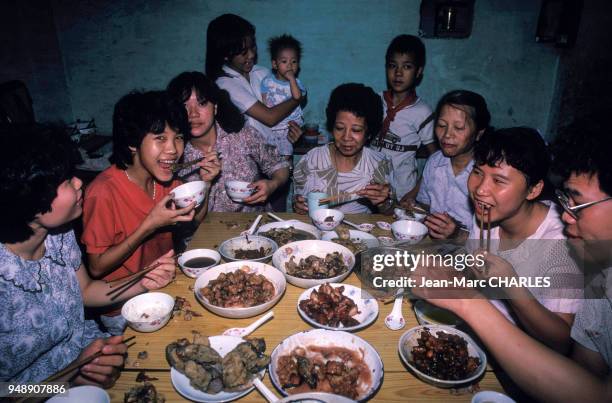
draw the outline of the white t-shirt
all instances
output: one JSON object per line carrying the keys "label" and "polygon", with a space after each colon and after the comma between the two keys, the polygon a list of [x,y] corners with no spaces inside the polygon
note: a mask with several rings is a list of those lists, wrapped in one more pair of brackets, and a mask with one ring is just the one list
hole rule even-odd
{"label": "white t-shirt", "polygon": [[[419,97],[413,104],[398,111],[388,130],[381,145],[376,138],[372,143],[371,147],[382,152],[390,158],[393,164],[394,174],[391,182],[396,192],[397,199],[399,200],[416,185],[417,177],[416,151],[407,151],[405,146],[414,146],[418,147],[422,144],[428,144],[434,142],[433,131],[433,121],[430,122],[419,131],[420,126],[432,113],[432,108]],[[387,105],[381,92],[384,116],[387,114]]]}
{"label": "white t-shirt", "polygon": [[[553,289],[529,287],[530,292],[541,304],[551,312],[564,313],[576,313],[582,305],[583,289],[569,287],[584,285],[582,272],[570,254],[570,250],[563,232],[564,226],[556,206],[548,201],[542,201],[548,208],[548,212],[545,218],[535,232],[515,248],[501,251],[499,249],[499,226],[491,227],[491,234],[490,251],[508,261],[513,267],[518,276],[551,276],[551,286],[557,288]],[[474,250],[480,235],[478,222],[474,216],[467,246],[467,250]],[[515,323],[506,300],[492,300],[491,302],[511,321]],[[551,293],[557,296],[567,298],[551,298]],[[564,280],[567,289],[561,284]]]}
{"label": "white t-shirt", "polygon": [[249,109],[258,101],[263,103],[261,93],[261,82],[270,72],[268,69],[258,65],[255,65],[249,74],[249,81],[239,73],[224,64],[223,70],[226,75],[219,77],[216,81],[217,85],[228,92],[232,101],[240,111],[244,114],[247,124],[253,127],[260,132],[268,144],[274,144],[270,141],[271,137],[271,128],[245,113]]}

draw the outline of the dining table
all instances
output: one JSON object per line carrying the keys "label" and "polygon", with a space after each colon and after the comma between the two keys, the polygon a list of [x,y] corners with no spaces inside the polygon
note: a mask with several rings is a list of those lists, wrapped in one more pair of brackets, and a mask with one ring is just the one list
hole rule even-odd
{"label": "dining table", "polygon": [[[131,388],[140,384],[136,379],[141,371],[150,378],[157,391],[165,396],[166,402],[179,402],[188,401],[173,386],[170,374],[170,368],[165,355],[166,346],[178,339],[186,338],[191,340],[194,332],[209,336],[220,335],[227,329],[247,326],[266,313],[246,319],[231,319],[218,316],[207,310],[197,301],[194,292],[195,279],[185,276],[178,268],[175,280],[160,291],[175,297],[183,297],[190,304],[193,315],[175,315],[166,326],[153,333],[140,333],[128,328],[124,337],[135,336],[136,344],[131,348],[120,376],[113,388],[108,390],[112,402],[123,401],[125,393]],[[488,364],[483,376],[476,382],[460,389],[443,389],[419,380],[403,363],[398,352],[398,342],[401,335],[407,330],[418,325],[410,300],[404,299],[403,312],[407,325],[399,331],[393,331],[385,326],[384,319],[391,311],[393,304],[385,304],[379,301],[379,315],[371,325],[355,333],[374,347],[382,359],[384,370],[382,385],[369,401],[377,402],[470,402],[475,392],[481,390],[504,391],[493,368]],[[264,337],[268,355],[284,339],[296,333],[312,329],[311,325],[304,321],[297,312],[298,297],[305,290],[287,283],[286,292],[272,310],[275,316],[252,333],[250,337]],[[240,235],[257,218],[257,213],[209,212],[188,244],[187,250],[199,248],[217,249],[223,241]],[[393,222],[393,217],[374,214],[358,214],[345,217],[355,223]],[[265,402],[264,397],[255,389],[237,401],[244,402]],[[277,213],[282,219],[294,219],[310,224],[309,216],[292,213]],[[360,281],[355,273],[351,273],[343,282],[360,287]],[[275,389],[267,373],[262,381],[281,398],[280,390]],[[392,236],[390,231],[375,227],[372,233],[377,236]],[[260,225],[273,220],[266,216]]]}

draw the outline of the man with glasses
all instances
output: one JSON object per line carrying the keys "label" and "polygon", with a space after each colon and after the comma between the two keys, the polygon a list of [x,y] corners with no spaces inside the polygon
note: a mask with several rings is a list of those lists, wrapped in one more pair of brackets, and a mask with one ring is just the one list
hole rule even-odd
{"label": "man with glasses", "polygon": [[[612,401],[612,303],[612,284],[612,177],[612,134],[609,129],[597,124],[591,119],[570,126],[558,136],[554,148],[554,163],[556,170],[565,180],[562,191],[556,192],[559,202],[564,210],[562,217],[565,224],[565,232],[581,266],[585,267],[590,273],[597,272],[600,281],[589,284],[600,293],[584,301],[583,306],[576,316],[571,335],[575,345],[570,358],[555,352],[531,337],[505,319],[489,301],[484,299],[428,299],[432,303],[453,311],[469,324],[506,372],[523,390],[539,400],[559,402],[564,401],[574,402],[579,401]],[[426,297],[429,290],[412,290]]]}

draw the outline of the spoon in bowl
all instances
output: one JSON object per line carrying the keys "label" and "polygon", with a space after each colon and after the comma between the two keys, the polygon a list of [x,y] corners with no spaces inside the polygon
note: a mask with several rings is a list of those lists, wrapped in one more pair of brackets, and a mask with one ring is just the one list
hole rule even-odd
{"label": "spoon in bowl", "polygon": [[268,212],[267,214],[272,218],[276,220],[277,221],[281,222],[285,221],[285,220],[279,217],[272,213]]}
{"label": "spoon in bowl", "polygon": [[400,288],[397,293],[396,296],[392,311],[385,319],[385,324],[389,329],[394,330],[398,330],[402,329],[405,325],[405,321],[402,314],[402,306],[404,290],[403,288]]}
{"label": "spoon in bowl", "polygon": [[246,327],[242,328],[230,328],[223,332],[223,335],[228,336],[234,336],[243,337],[247,336],[264,323],[275,315],[272,310],[265,315],[260,318],[250,325]]}
{"label": "spoon in bowl", "polygon": [[242,232],[241,233],[242,236],[249,235],[253,235],[257,226],[261,220],[263,216],[264,215],[258,215],[258,216],[248,230],[246,230]]}

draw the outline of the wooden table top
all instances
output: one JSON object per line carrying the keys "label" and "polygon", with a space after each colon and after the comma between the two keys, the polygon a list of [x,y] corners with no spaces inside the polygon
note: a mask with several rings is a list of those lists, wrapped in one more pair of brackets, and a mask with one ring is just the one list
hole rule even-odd
{"label": "wooden table top", "polygon": [[[194,280],[179,272],[175,281],[161,291],[172,295],[186,298],[192,309],[201,315],[188,321],[182,316],[172,318],[165,327],[154,333],[139,333],[127,328],[125,337],[135,335],[137,344],[131,348],[124,371],[117,383],[109,392],[113,401],[123,401],[123,394],[131,387],[136,385],[135,378],[138,371],[144,370],[148,376],[160,378],[153,382],[158,390],[164,394],[168,402],[186,401],[173,387],[170,380],[170,368],[165,358],[165,346],[180,338],[192,339],[192,330],[205,335],[217,335],[229,328],[247,326],[258,318],[232,319],[220,317],[208,311],[197,302],[193,290]],[[390,331],[384,324],[384,318],[390,313],[393,304],[386,305],[379,303],[379,316],[374,323],[356,334],[371,344],[379,353],[383,361],[385,370],[383,384],[371,401],[376,402],[421,401],[471,401],[473,389],[504,391],[490,367],[486,371],[478,385],[460,390],[440,389],[423,382],[410,373],[402,363],[397,350],[398,339],[405,331],[418,324],[409,301],[404,306],[405,328],[400,331]],[[297,313],[297,300],[303,289],[287,284],[286,293],[273,308],[274,318],[255,331],[252,336],[265,338],[268,354],[285,338],[297,332],[312,329]],[[203,248],[217,248],[222,241],[237,236],[253,222],[257,214],[245,213],[209,213],[190,242],[188,249]],[[348,218],[354,222],[361,222],[391,221],[391,217],[376,215],[355,215]],[[240,400],[246,402],[261,402],[265,399],[255,390]],[[308,222],[308,217],[282,212],[279,216]],[[357,276],[353,272],[344,283],[360,286]],[[137,359],[137,352],[147,351],[149,357],[141,360]],[[263,382],[280,395],[266,376]],[[375,227],[374,235],[391,235]]]}

